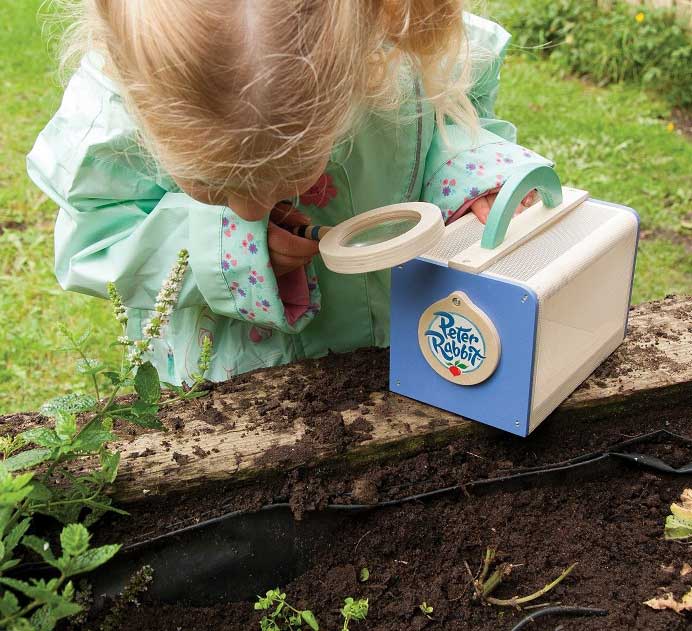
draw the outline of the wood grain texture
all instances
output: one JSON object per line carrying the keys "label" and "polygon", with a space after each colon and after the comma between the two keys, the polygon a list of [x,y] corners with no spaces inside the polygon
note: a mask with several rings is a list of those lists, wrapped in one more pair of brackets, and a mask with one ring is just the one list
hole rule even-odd
{"label": "wood grain texture", "polygon": [[[277,401],[287,383],[315,381],[314,360],[288,366],[260,371],[227,389],[215,389],[210,396],[168,411],[164,420],[167,425],[183,429],[166,433],[153,432],[122,440],[118,445],[123,454],[115,494],[118,499],[132,501],[149,495],[200,486],[213,481],[247,480],[274,470],[329,462],[337,458],[342,462],[390,457],[411,452],[465,433],[494,431],[460,417],[388,392],[372,392],[366,402],[341,405],[340,412],[345,428],[359,424],[370,427],[367,438],[338,451],[330,442],[310,438],[311,427],[298,413],[290,424],[277,423],[282,411],[296,413],[299,402],[284,399],[274,410],[267,410],[266,401]],[[692,399],[692,296],[639,306],[631,312],[629,335],[623,344],[545,423],[558,423],[584,415],[595,418],[608,414],[613,405],[642,405],[665,406]]]}

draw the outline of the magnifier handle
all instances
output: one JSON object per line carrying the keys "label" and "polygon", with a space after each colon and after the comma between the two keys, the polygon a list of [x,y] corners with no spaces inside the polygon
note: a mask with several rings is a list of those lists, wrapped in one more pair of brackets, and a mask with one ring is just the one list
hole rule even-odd
{"label": "magnifier handle", "polygon": [[316,241],[319,241],[331,230],[332,226],[308,225],[302,225],[289,229],[293,234],[300,237]]}

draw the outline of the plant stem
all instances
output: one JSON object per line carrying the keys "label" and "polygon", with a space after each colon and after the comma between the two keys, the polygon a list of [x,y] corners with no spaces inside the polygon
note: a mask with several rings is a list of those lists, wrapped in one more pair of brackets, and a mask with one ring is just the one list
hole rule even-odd
{"label": "plant stem", "polygon": [[569,575],[577,564],[576,562],[569,567],[556,579],[539,590],[527,596],[520,598],[516,596],[510,599],[498,599],[490,597],[486,598],[486,601],[491,604],[499,606],[510,606],[517,607],[522,604],[532,601],[542,596],[551,590]]}
{"label": "plant stem", "polygon": [[493,572],[488,580],[481,584],[481,597],[485,599],[502,583],[503,579],[511,574],[513,566],[509,563],[503,563]]}

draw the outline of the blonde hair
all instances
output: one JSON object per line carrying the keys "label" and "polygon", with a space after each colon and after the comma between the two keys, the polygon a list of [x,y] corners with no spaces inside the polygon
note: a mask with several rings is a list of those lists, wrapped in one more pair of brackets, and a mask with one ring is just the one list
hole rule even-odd
{"label": "blonde hair", "polygon": [[446,117],[474,126],[476,113],[467,95],[471,64],[461,61],[466,45],[461,0],[195,0],[57,0],[77,11],[77,18],[65,36],[63,58],[81,54],[89,47],[103,51],[111,74],[120,85],[129,110],[141,126],[144,143],[164,169],[179,182],[188,182],[222,196],[230,191],[255,197],[262,188],[279,183],[296,186],[326,161],[335,140],[351,132],[359,114],[370,109],[396,109],[409,96],[402,77],[407,73],[418,77],[442,127]]}

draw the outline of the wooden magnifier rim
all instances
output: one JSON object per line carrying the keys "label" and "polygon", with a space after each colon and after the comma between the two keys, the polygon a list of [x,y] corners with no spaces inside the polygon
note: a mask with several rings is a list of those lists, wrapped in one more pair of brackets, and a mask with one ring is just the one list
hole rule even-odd
{"label": "wooden magnifier rim", "polygon": [[[381,207],[355,216],[331,229],[320,241],[320,252],[327,268],[337,273],[350,274],[361,273],[391,268],[410,260],[429,250],[437,244],[444,234],[444,224],[440,210],[436,205],[423,202],[410,202]],[[414,219],[418,218],[416,225],[400,235],[379,243],[355,247],[345,245],[354,235],[387,221],[395,219]]]}

